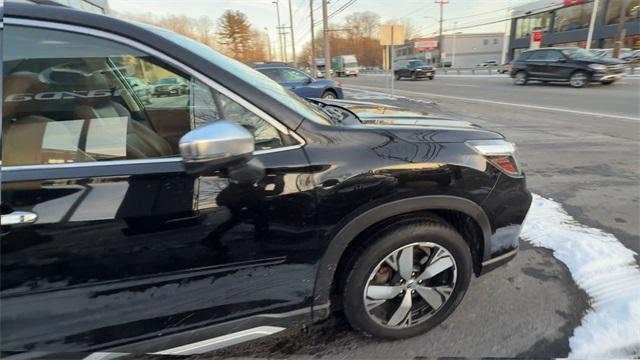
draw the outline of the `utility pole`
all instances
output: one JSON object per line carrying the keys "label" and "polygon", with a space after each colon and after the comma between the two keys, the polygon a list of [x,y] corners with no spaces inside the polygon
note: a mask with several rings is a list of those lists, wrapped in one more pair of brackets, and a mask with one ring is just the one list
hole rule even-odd
{"label": "utility pole", "polygon": [[281,29],[282,33],[283,42],[284,54],[283,62],[287,63],[288,62],[287,41],[287,35],[290,33],[286,30],[289,28],[285,25],[283,25]]}
{"label": "utility pole", "polygon": [[267,39],[268,51],[268,55],[269,61],[273,61],[272,49],[271,44],[271,40],[268,29],[266,26],[264,29]]}
{"label": "utility pole", "polygon": [[592,42],[595,25],[598,10],[599,6],[599,0],[595,0],[593,4],[592,15],[591,13],[590,23],[589,27],[587,40],[586,44],[586,48],[588,51],[591,47],[591,42]]}
{"label": "utility pole", "polygon": [[330,43],[329,34],[328,11],[328,0],[322,0],[323,20],[324,49],[325,67],[325,79],[329,80],[332,78],[331,73],[331,67],[332,65],[331,60]]}
{"label": "utility pole", "polygon": [[311,38],[311,64],[310,64],[312,72],[314,78],[318,76],[317,73],[317,69],[315,61],[316,56],[315,49],[315,34],[314,25],[313,4],[313,0],[310,0],[310,16]]}
{"label": "utility pole", "polygon": [[282,31],[280,17],[278,0],[271,2],[276,5],[277,15],[277,25],[279,45],[280,49],[280,57],[281,61],[284,61],[284,49],[282,39]]}
{"label": "utility pole", "polygon": [[435,0],[435,3],[439,4],[440,6],[439,31],[438,44],[438,65],[442,67],[442,63],[443,41],[443,8],[444,4],[447,4],[449,0]]}
{"label": "utility pole", "polygon": [[291,0],[289,0],[288,3],[289,7],[290,27],[291,43],[292,49],[293,63],[295,67],[297,64],[296,52],[295,47],[295,42],[294,33],[293,20],[292,11]]}
{"label": "utility pole", "polygon": [[457,26],[457,21],[455,22],[454,23],[453,41],[452,52],[451,68],[455,67],[455,63],[456,47]]}
{"label": "utility pole", "polygon": [[505,28],[503,38],[503,46],[502,50],[501,63],[499,64],[505,64],[507,61],[507,54],[509,47],[509,43],[511,28],[510,28],[513,11],[512,9],[507,9],[507,20],[505,24]]}
{"label": "utility pole", "polygon": [[630,2],[626,0],[618,0],[622,2],[620,9],[619,22],[616,34],[616,38],[615,45],[613,52],[613,58],[618,58],[620,54],[620,51],[624,43],[625,31],[624,27],[626,21],[625,17],[627,9],[630,4]]}

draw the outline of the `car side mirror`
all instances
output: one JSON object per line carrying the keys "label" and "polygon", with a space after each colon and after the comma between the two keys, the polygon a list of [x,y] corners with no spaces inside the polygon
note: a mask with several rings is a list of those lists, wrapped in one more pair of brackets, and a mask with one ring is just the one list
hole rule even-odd
{"label": "car side mirror", "polygon": [[313,82],[314,80],[311,78],[307,78],[305,82],[307,84],[309,84]]}
{"label": "car side mirror", "polygon": [[235,166],[240,166],[248,162],[252,159],[255,148],[254,137],[249,131],[236,123],[228,120],[220,120],[213,123],[199,127],[185,134],[179,141],[179,148],[187,174],[200,174],[207,171],[228,169]]}

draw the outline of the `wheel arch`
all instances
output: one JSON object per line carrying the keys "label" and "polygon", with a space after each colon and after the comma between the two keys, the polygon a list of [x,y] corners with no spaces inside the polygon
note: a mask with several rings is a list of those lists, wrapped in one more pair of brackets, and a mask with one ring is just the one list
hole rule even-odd
{"label": "wheel arch", "polygon": [[348,253],[348,249],[358,241],[360,236],[376,226],[390,219],[423,212],[427,212],[441,217],[448,221],[447,214],[461,214],[469,217],[477,226],[480,233],[479,239],[481,252],[477,254],[480,262],[485,260],[490,249],[491,233],[491,227],[488,217],[482,208],[470,200],[456,196],[440,195],[415,197],[393,201],[365,211],[351,219],[338,230],[332,238],[319,264],[314,289],[314,297],[313,301],[314,307],[319,306],[328,309],[333,285],[337,275],[337,271],[341,262]]}

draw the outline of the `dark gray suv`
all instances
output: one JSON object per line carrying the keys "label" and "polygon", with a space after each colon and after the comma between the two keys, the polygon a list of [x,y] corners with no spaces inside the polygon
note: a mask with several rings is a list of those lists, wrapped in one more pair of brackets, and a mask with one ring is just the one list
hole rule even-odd
{"label": "dark gray suv", "polygon": [[572,87],[579,88],[584,87],[590,82],[600,82],[605,85],[611,84],[624,76],[625,66],[622,60],[598,57],[583,48],[546,48],[524,51],[512,64],[510,73],[515,85],[526,85],[528,81],[535,80],[546,82],[569,82]]}

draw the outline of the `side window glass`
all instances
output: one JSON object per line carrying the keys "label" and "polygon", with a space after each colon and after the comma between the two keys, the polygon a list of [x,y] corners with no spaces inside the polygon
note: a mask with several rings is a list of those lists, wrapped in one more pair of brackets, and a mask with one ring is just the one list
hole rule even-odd
{"label": "side window glass", "polygon": [[304,82],[308,80],[309,78],[303,73],[294,69],[293,69],[283,68],[285,69],[281,69],[283,80],[283,82]]}
{"label": "side window glass", "polygon": [[545,60],[548,61],[554,62],[560,60],[562,56],[560,52],[559,51],[551,50],[550,51],[546,51],[546,55]]}
{"label": "side window glass", "polygon": [[194,127],[224,118],[235,121],[255,132],[258,149],[278,147],[284,145],[280,135],[274,127],[243,107],[167,64],[136,49],[107,40],[81,34],[27,27],[7,26],[4,30],[5,51],[3,57],[2,161],[4,166],[42,164],[53,164],[115,160],[148,159],[179,156],[178,140]]}

